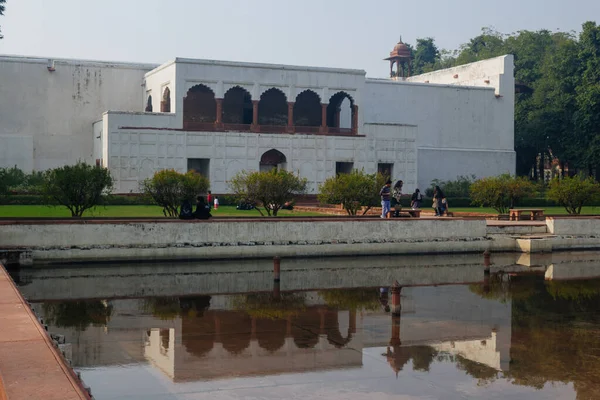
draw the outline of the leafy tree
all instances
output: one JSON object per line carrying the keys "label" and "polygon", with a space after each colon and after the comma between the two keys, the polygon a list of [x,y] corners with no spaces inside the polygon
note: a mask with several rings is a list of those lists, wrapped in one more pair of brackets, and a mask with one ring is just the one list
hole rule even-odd
{"label": "leafy tree", "polygon": [[510,208],[514,207],[518,201],[533,194],[535,189],[534,184],[525,177],[513,177],[509,175],[500,175],[502,176],[484,178],[476,181],[471,185],[471,197],[473,204],[480,206],[485,206],[494,208],[499,214],[506,214]]}
{"label": "leafy tree", "polygon": [[434,70],[434,65],[440,61],[440,53],[435,43],[433,38],[429,37],[430,38],[423,38],[417,39],[417,43],[413,54],[414,58],[412,64],[413,76]]}
{"label": "leafy tree", "polygon": [[255,172],[242,171],[235,175],[229,183],[230,187],[239,201],[254,205],[262,216],[263,214],[257,206],[261,204],[269,216],[277,216],[278,212],[285,204],[294,200],[295,196],[306,192],[308,182],[306,178],[302,178],[298,175],[280,168],[274,168],[269,171]]}
{"label": "leafy tree", "polygon": [[209,187],[209,182],[207,178],[193,171],[189,171],[186,173],[181,173],[171,169],[167,169],[156,172],[153,177],[145,180],[141,183],[141,189],[143,193],[151,198],[155,203],[163,208],[163,214],[168,217],[177,217],[179,214],[179,209],[182,203],[186,200],[193,203],[196,197],[200,194],[206,193]]}
{"label": "leafy tree", "polygon": [[581,81],[577,88],[576,102],[577,108],[574,116],[576,129],[576,144],[583,150],[581,166],[587,165],[591,173],[592,167],[596,167],[596,178],[600,180],[600,27],[594,22],[585,22],[579,38],[579,56]]}
{"label": "leafy tree", "polygon": [[[5,7],[6,0],[0,0],[0,16],[2,16],[4,15]],[[3,37],[3,36],[0,32],[0,39],[4,38]]]}
{"label": "leafy tree", "polygon": [[385,183],[386,178],[380,174],[367,174],[362,170],[353,169],[350,174],[339,174],[324,181],[319,187],[318,200],[324,204],[341,204],[349,215],[356,215],[364,205],[365,209],[363,215],[371,208],[381,203],[380,202],[379,192]]}
{"label": "leafy tree", "polygon": [[565,177],[561,179],[556,178],[551,182],[549,190],[547,192],[547,197],[564,207],[569,214],[580,214],[582,207],[585,205],[591,204],[600,197],[600,184],[596,183],[592,177],[584,178],[580,175],[575,177]]}
{"label": "leafy tree", "polygon": [[44,173],[44,181],[41,189],[47,205],[58,204],[70,209],[72,217],[81,217],[85,211],[100,205],[113,188],[113,180],[108,169],[96,166],[93,166],[81,161],[74,165],[57,168],[49,170]]}

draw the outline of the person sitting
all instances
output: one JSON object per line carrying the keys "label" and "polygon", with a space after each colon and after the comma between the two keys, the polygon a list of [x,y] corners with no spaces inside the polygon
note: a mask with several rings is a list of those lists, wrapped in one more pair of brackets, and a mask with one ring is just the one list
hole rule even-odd
{"label": "person sitting", "polygon": [[210,213],[210,207],[205,201],[204,197],[200,196],[197,197],[196,209],[193,215],[196,219],[208,219],[213,216]]}
{"label": "person sitting", "polygon": [[189,220],[194,218],[194,216],[192,210],[192,205],[190,201],[186,199],[187,200],[184,200],[181,206],[180,211],[179,218],[185,220]]}

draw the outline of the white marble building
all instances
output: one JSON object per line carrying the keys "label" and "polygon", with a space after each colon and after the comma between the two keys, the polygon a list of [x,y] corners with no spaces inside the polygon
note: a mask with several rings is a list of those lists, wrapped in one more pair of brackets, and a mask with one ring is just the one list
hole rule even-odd
{"label": "white marble building", "polygon": [[513,57],[508,55],[472,64],[405,79],[369,79],[362,70],[354,70],[243,63],[178,58],[161,66],[73,60],[54,60],[8,56],[0,56],[0,167],[17,165],[26,170],[42,170],[81,160],[109,167],[116,181],[115,192],[120,193],[137,192],[140,181],[160,169],[173,168],[182,172],[192,168],[209,176],[213,193],[228,193],[228,179],[241,170],[256,170],[278,165],[308,178],[310,194],[316,194],[318,184],[338,172],[361,167],[367,172],[390,171],[393,179],[404,179],[406,191],[429,186],[432,179],[453,179],[460,175],[490,176],[515,171]]}

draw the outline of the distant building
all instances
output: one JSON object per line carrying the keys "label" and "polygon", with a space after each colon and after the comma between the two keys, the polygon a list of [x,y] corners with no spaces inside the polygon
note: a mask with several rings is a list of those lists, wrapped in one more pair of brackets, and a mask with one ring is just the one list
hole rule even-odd
{"label": "distant building", "polygon": [[403,179],[406,191],[428,187],[432,179],[453,180],[459,175],[487,176],[515,172],[514,131],[514,96],[513,57],[509,55],[441,71],[410,77],[410,61],[403,58],[403,44],[399,42],[390,55],[390,64],[400,66],[390,79],[370,79],[360,70],[306,67],[178,58],[159,66],[142,64],[0,56],[0,166],[17,166],[26,170],[43,170],[82,160],[103,165],[110,169],[116,181],[115,193],[138,192],[140,181],[161,169],[196,170],[210,178],[212,192],[228,193],[228,180],[239,171],[266,169],[276,166],[296,171],[309,180],[310,193],[315,194],[319,183],[336,174],[363,167],[366,172],[389,172],[394,179]]}

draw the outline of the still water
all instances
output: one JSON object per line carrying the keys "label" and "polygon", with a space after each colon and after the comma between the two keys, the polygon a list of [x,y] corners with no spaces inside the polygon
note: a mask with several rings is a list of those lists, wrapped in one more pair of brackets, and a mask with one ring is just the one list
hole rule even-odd
{"label": "still water", "polygon": [[[482,256],[388,257],[314,260],[282,260],[281,284],[274,283],[270,261],[83,266],[13,271],[13,277],[53,333],[66,335],[67,353],[97,399],[167,400],[220,399],[600,399],[600,260],[600,254],[587,252],[534,257],[508,254],[493,256],[489,274],[484,271]],[[398,292],[391,287],[398,281]]]}

